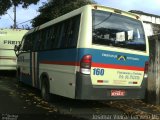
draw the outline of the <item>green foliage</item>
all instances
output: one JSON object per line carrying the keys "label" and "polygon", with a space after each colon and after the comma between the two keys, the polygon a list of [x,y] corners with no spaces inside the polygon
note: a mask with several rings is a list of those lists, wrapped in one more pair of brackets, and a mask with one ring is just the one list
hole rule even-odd
{"label": "green foliage", "polygon": [[40,0],[0,0],[0,15],[1,15],[5,14],[8,9],[13,5],[18,6],[18,5],[22,5],[23,8],[27,8],[30,4],[38,4],[36,3]]}
{"label": "green foliage", "polygon": [[11,0],[1,0],[0,3],[0,15],[4,14],[12,5],[10,1]]}
{"label": "green foliage", "polygon": [[35,27],[40,25],[55,18],[71,11],[87,4],[93,4],[96,2],[89,0],[52,0],[51,2],[47,3],[46,3],[41,7],[39,9],[40,14],[32,20],[32,26]]}

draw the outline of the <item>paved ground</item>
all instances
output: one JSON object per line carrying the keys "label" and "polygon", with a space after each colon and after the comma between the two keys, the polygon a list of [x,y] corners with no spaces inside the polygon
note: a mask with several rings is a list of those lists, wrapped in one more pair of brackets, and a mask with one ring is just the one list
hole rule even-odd
{"label": "paved ground", "polygon": [[[54,106],[50,107],[48,103],[40,99],[36,95],[31,92],[28,91],[20,85],[20,86],[18,85],[15,79],[10,78],[10,79],[3,77],[1,77],[0,80],[0,112],[1,114],[0,119],[5,120],[81,120],[79,119],[70,115],[59,114],[59,113],[56,108],[54,110]],[[33,99],[30,99],[31,98]]]}
{"label": "paved ground", "polygon": [[9,75],[5,73],[4,76],[0,76],[0,112],[1,114],[0,118],[3,120],[55,120],[81,120],[86,119],[93,120],[101,120],[101,119],[105,120],[105,119],[109,120],[114,119],[115,115],[119,116],[124,114],[125,113],[121,111],[116,108],[113,108],[100,102],[94,101],[88,101],[74,100],[61,97],[57,96],[52,96],[52,100],[51,103],[46,102],[41,99],[40,95],[40,91],[37,90],[23,84],[19,84],[13,76],[14,73],[10,75]]}
{"label": "paved ground", "polygon": [[[119,115],[125,114],[122,112],[121,111],[103,104],[96,101],[86,101],[74,100],[61,97],[57,96],[52,96],[52,100],[51,103],[46,102],[41,99],[40,95],[40,91],[37,90],[23,84],[18,84],[15,78],[1,77],[0,80],[0,113],[2,113],[2,117],[1,115],[2,120],[6,120],[6,119],[6,118],[15,118],[19,120],[48,120],[78,120],[89,119],[91,120],[96,119],[101,120],[102,117],[109,119],[112,119],[114,114]],[[11,119],[7,119],[8,120],[12,120]]]}
{"label": "paved ground", "polygon": [[52,100],[51,103],[46,102],[41,99],[40,95],[40,91],[39,91],[28,86],[22,84],[18,84],[15,78],[13,75],[9,76],[8,77],[8,73],[6,78],[5,76],[0,76],[0,119],[5,120],[83,120],[87,119],[92,120],[124,120],[122,119],[129,120],[135,120],[139,119],[148,120],[160,120],[160,107],[159,105],[155,106],[156,105],[147,104],[140,100],[130,100],[112,101],[108,102],[108,101],[101,102],[95,101],[82,101],[74,100],[56,96],[52,96]]}

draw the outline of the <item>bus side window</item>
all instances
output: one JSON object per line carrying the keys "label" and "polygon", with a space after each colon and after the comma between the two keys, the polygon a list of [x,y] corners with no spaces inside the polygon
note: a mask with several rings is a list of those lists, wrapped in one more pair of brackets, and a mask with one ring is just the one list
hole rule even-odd
{"label": "bus side window", "polygon": [[[69,28],[67,36],[68,40],[67,38],[67,47],[70,47],[68,48],[72,47],[73,42],[72,44],[71,40],[72,42],[74,38],[73,37],[73,21],[74,23],[73,19],[72,19],[69,24]],[[76,26],[75,25],[75,27],[76,27]]]}
{"label": "bus side window", "polygon": [[38,50],[39,38],[39,32],[35,32],[34,37],[34,42],[33,51],[37,51]]}
{"label": "bus side window", "polygon": [[25,39],[25,38],[24,36],[20,45],[20,51],[23,51]]}
{"label": "bus side window", "polygon": [[80,15],[77,16],[73,18],[71,23],[70,26],[69,34],[68,41],[68,47],[75,48],[77,45],[79,31],[80,19]]}
{"label": "bus side window", "polygon": [[75,48],[77,44],[79,30],[80,20],[80,15],[79,15],[59,23],[58,23],[50,27],[46,28],[45,29],[40,31],[34,36],[36,41],[36,43],[34,40],[34,50],[47,50],[59,48]]}
{"label": "bus side window", "polygon": [[51,48],[50,46],[51,49],[53,45],[54,46],[56,40],[56,36],[55,32],[56,34],[56,30],[55,26],[53,26],[50,31],[50,37],[51,45],[50,43]]}
{"label": "bus side window", "polygon": [[37,38],[38,34],[37,36],[38,33],[36,32],[32,34],[32,51],[36,51],[37,49]]}
{"label": "bus side window", "polygon": [[70,20],[67,20],[63,22],[63,30],[61,32],[61,37],[62,35],[60,46],[60,48],[67,48],[68,45],[67,44],[70,27],[69,29],[70,26],[69,23],[70,25]]}
{"label": "bus side window", "polygon": [[46,34],[48,34],[46,36],[45,49],[52,49],[53,44],[54,46],[55,38],[55,29],[53,25],[52,27],[48,28],[48,30]]}
{"label": "bus side window", "polygon": [[29,36],[26,36],[25,41],[24,39],[23,51],[30,51],[32,46],[32,42],[31,35],[27,35]]}
{"label": "bus side window", "polygon": [[57,44],[58,48],[62,48],[63,44],[63,37],[65,29],[65,23],[64,22],[60,24],[60,30],[59,35],[58,46]]}
{"label": "bus side window", "polygon": [[37,43],[37,47],[36,49],[37,51],[41,50],[42,44],[41,46],[42,42],[41,44],[42,40],[42,29],[37,35],[37,41],[36,39]]}
{"label": "bus side window", "polygon": [[46,50],[50,48],[50,28],[47,28],[46,33],[45,40],[45,44],[44,49]]}
{"label": "bus side window", "polygon": [[54,32],[55,37],[55,41],[53,43],[52,49],[53,47],[53,49],[58,48],[59,48],[58,44],[60,40],[61,30],[61,26],[63,26],[59,23],[55,25],[55,34]]}
{"label": "bus side window", "polygon": [[61,31],[61,35],[60,48],[75,48],[77,44],[79,30],[80,16],[79,14],[78,16],[71,18],[63,22]]}
{"label": "bus side window", "polygon": [[22,50],[23,51],[27,51],[28,47],[27,49],[28,44],[27,46],[28,41],[27,40],[27,36],[24,40],[24,44]]}
{"label": "bus side window", "polygon": [[47,29],[43,29],[45,30],[42,30],[40,40],[39,50],[44,50],[45,46],[45,43],[47,34],[45,33],[47,33]]}
{"label": "bus side window", "polygon": [[32,51],[34,51],[34,47],[35,41],[34,42],[35,38],[35,33],[33,33],[32,35],[31,33],[29,40],[30,38],[29,42],[30,40],[30,48],[28,48]]}

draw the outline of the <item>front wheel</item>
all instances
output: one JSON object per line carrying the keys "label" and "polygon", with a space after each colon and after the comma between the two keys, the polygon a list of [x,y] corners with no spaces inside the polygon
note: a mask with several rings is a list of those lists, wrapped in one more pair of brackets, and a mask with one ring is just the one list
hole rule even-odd
{"label": "front wheel", "polygon": [[41,94],[42,98],[46,101],[50,101],[50,97],[49,88],[49,83],[47,79],[45,78],[43,78],[41,85]]}

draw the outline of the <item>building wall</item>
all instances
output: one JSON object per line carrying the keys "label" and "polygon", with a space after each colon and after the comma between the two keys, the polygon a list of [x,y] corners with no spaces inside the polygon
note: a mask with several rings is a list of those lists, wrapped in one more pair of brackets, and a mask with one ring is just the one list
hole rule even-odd
{"label": "building wall", "polygon": [[148,35],[146,36],[150,36],[154,35],[152,23],[145,23],[144,21],[144,27],[145,33]]}
{"label": "building wall", "polygon": [[145,31],[147,34],[147,36],[150,36],[160,33],[160,16],[148,13],[145,13],[141,11],[131,10],[132,11],[128,11],[139,15],[144,23],[144,27]]}
{"label": "building wall", "polygon": [[144,27],[146,32],[148,36],[150,36],[160,33],[160,15],[159,17],[157,16],[158,17],[154,16],[142,15],[140,15],[142,20],[144,23]]}
{"label": "building wall", "polygon": [[140,15],[142,20],[148,22],[155,24],[160,24],[160,15],[159,17],[157,16],[158,17],[154,16],[144,15]]}
{"label": "building wall", "polygon": [[160,105],[160,34],[158,34],[153,36],[147,37],[149,38],[150,50],[150,56],[148,70],[148,78],[147,91],[148,95],[147,93],[148,102],[154,104]]}

